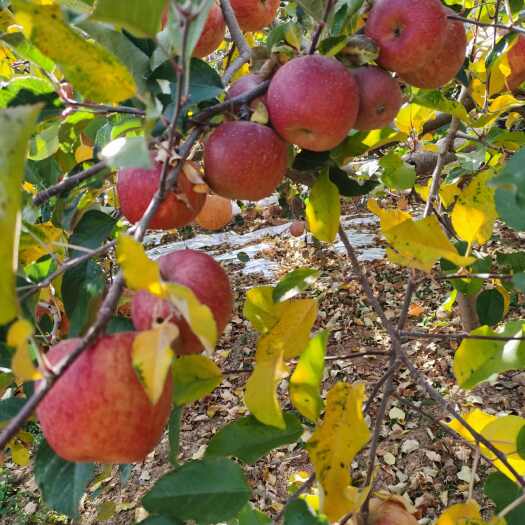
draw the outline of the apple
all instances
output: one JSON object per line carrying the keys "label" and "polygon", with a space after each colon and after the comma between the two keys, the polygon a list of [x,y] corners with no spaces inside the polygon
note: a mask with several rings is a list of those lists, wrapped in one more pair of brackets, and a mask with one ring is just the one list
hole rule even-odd
{"label": "apple", "polygon": [[202,228],[208,230],[219,230],[221,229],[230,223],[233,217],[232,201],[216,195],[209,194],[203,208],[195,220],[196,224]]}
{"label": "apple", "polygon": [[271,122],[276,130],[285,140],[302,148],[314,151],[325,151],[333,148],[343,141],[349,131],[355,124],[359,107],[359,96],[357,83],[351,73],[336,59],[318,55],[310,55],[292,59],[280,68],[271,80],[267,96],[267,105]]}
{"label": "apple", "polygon": [[268,26],[273,22],[280,4],[280,0],[231,0],[231,4],[236,16],[238,22],[241,29],[248,32],[254,31],[258,31]]}
{"label": "apple", "polygon": [[[226,27],[221,8],[216,4],[214,3],[210,9],[209,13],[201,34],[192,54],[195,57],[202,58],[210,54],[218,48],[224,39]],[[164,28],[168,21],[168,13],[169,9],[167,6],[162,16],[162,28]]]}
{"label": "apple", "polygon": [[205,143],[204,152],[205,179],[210,188],[217,194],[223,197],[234,200],[259,200],[271,195],[283,179],[287,170],[288,158],[288,151],[286,143],[269,127],[254,122],[240,121],[222,123],[210,136]]}
{"label": "apple", "polygon": [[439,0],[376,0],[369,15],[365,28],[365,34],[376,42],[380,49],[378,64],[384,68],[401,74],[416,70],[434,58],[441,50],[447,35],[447,16],[444,8]]}
{"label": "apple", "polygon": [[395,499],[382,500],[378,498],[373,498],[370,502],[370,509],[367,522],[367,525],[416,525],[419,523],[416,519],[406,508],[403,503]]}
{"label": "apple", "polygon": [[294,221],[291,225],[289,230],[291,235],[294,237],[298,237],[302,236],[305,232],[306,228],[306,225],[305,221]]}
{"label": "apple", "polygon": [[[45,438],[56,453],[67,461],[124,464],[142,461],[160,440],[171,410],[172,379],[168,376],[161,398],[155,405],[151,404],[133,367],[131,357],[132,346],[135,336],[133,331],[103,337],[81,354],[59,379],[36,410]],[[68,339],[51,348],[47,355],[49,362],[54,366],[75,349],[81,339]]]}
{"label": "apple", "polygon": [[[229,278],[220,265],[206,253],[187,249],[172,252],[159,258],[160,273],[165,280],[183,285],[191,289],[202,304],[207,305],[211,310],[217,324],[218,333],[221,334],[231,318],[233,309],[233,297]],[[168,301],[164,301],[144,291],[136,293],[132,303],[132,319],[136,330],[148,330],[154,322],[161,322],[169,317],[179,327],[180,333],[179,337],[174,343],[173,347],[178,355],[183,355],[199,353],[203,351],[203,346],[191,330],[188,324]]]}
{"label": "apple", "polygon": [[[259,75],[255,74],[249,74],[240,78],[232,84],[228,91],[227,98],[232,98],[241,95],[254,89],[265,80]],[[250,102],[250,107],[255,107],[258,100],[266,104],[266,94],[262,95],[262,96],[255,99]]]}
{"label": "apple", "polygon": [[[155,193],[158,189],[163,163],[155,162],[152,169],[129,168],[119,170],[117,177],[117,192],[120,204],[121,212],[132,224],[141,219]],[[198,214],[202,208],[206,199],[205,194],[195,192],[193,184],[182,171],[178,175],[175,189],[167,194],[148,226],[153,229],[171,229],[181,227],[190,223]]]}
{"label": "apple", "polygon": [[366,66],[352,70],[353,74],[359,86],[360,104],[358,116],[354,128],[361,131],[384,128],[395,118],[401,107],[403,102],[403,96],[398,81],[393,78],[390,74],[380,68],[372,66]]}
{"label": "apple", "polygon": [[[467,41],[466,33],[462,22],[457,20],[448,19],[447,32],[445,41],[440,51],[426,63],[415,70],[401,75],[402,80],[415,87],[427,89],[436,89],[450,82],[457,74],[460,70],[465,60]],[[445,7],[445,13],[453,15],[457,14],[451,9]]]}
{"label": "apple", "polygon": [[516,91],[525,80],[525,37],[520,35],[508,52],[508,60],[511,71],[511,73],[506,80],[507,86],[510,91]]}

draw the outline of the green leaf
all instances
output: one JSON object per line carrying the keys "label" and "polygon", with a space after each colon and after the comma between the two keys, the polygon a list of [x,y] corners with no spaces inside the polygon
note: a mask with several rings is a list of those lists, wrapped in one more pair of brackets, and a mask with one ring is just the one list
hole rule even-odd
{"label": "green leaf", "polygon": [[306,268],[299,268],[287,274],[276,286],[273,291],[273,301],[276,303],[281,302],[296,296],[309,287],[317,280],[320,274],[318,270]]}
{"label": "green leaf", "polygon": [[[92,250],[99,248],[111,235],[116,225],[117,220],[109,215],[98,210],[88,210],[82,217],[75,228],[73,233],[69,239],[69,244],[86,248]],[[83,252],[71,248],[69,255],[74,258],[83,255]]]}
{"label": "green leaf", "polygon": [[323,402],[320,393],[324,369],[324,361],[328,339],[328,331],[322,331],[311,339],[306,349],[301,356],[297,365],[290,379],[290,396],[293,406],[305,417],[314,422],[318,419],[323,407]]}
{"label": "green leaf", "polygon": [[520,272],[522,273],[515,274],[512,279],[512,282],[515,287],[522,292],[525,292],[525,272]]}
{"label": "green leaf", "polygon": [[525,231],[525,147],[516,152],[507,163],[498,176],[494,177],[489,184],[496,188],[495,198],[497,211],[500,216],[510,227],[520,231]]}
{"label": "green leaf", "polygon": [[150,516],[144,520],[139,523],[139,525],[183,525],[183,522],[174,518],[170,518],[163,516]]}
{"label": "green leaf", "polygon": [[497,324],[503,319],[504,313],[504,299],[500,292],[496,289],[482,291],[478,297],[476,303],[476,309],[479,320],[482,325],[488,325],[492,326]]}
{"label": "green leaf", "polygon": [[16,77],[3,85],[0,89],[0,107],[4,108],[8,106],[11,101],[16,98],[19,93],[23,90],[26,90],[35,95],[44,95],[54,93],[54,86],[46,79],[29,76],[25,76],[21,77]]}
{"label": "green leaf", "polygon": [[285,427],[281,429],[261,423],[253,416],[244,417],[227,425],[218,431],[209,442],[206,452],[206,456],[234,456],[246,463],[253,464],[272,450],[287,444],[296,442],[301,436],[303,432],[303,428],[297,417],[289,412],[284,414]]}
{"label": "green leaf", "polygon": [[263,286],[250,289],[246,295],[246,299],[243,310],[243,316],[250,321],[253,326],[258,332],[263,334],[272,329],[280,319],[280,311],[276,306],[273,300],[274,289],[269,286]]}
{"label": "green leaf", "polygon": [[162,15],[166,4],[166,0],[148,0],[148,3],[143,0],[128,0],[124,1],[106,0],[98,0],[94,11],[91,18],[100,21],[112,23],[123,27],[133,34],[140,37],[153,36],[160,30]]}
{"label": "green leaf", "polygon": [[321,525],[329,523],[324,519],[322,519],[313,515],[310,511],[307,504],[304,500],[299,498],[287,505],[284,516],[284,525]]}
{"label": "green leaf", "polygon": [[195,58],[191,60],[190,69],[189,103],[193,104],[197,104],[206,100],[213,99],[224,91],[224,87],[221,78],[215,70],[204,61]]}
{"label": "green leaf", "polygon": [[37,119],[40,108],[36,106],[22,106],[15,108],[0,110],[0,244],[0,325],[5,324],[13,319],[17,313],[16,284],[16,259],[15,255],[18,251],[19,222],[21,209],[21,187],[24,175],[24,163],[29,140]]}
{"label": "green leaf", "polygon": [[[500,472],[490,473],[484,485],[484,494],[493,501],[496,507],[496,513],[500,512],[515,500],[522,496],[522,488]],[[525,503],[520,505],[505,516],[507,525],[522,525],[525,521]]]}
{"label": "green leaf", "polygon": [[44,439],[37,452],[34,470],[34,474],[38,485],[42,493],[44,501],[53,509],[72,518],[79,517],[78,506],[89,482],[93,478],[95,471],[95,465],[88,463],[74,463],[66,461],[56,455]]}
{"label": "green leaf", "polygon": [[254,508],[252,504],[248,502],[243,508],[239,514],[237,521],[238,525],[268,525],[272,523],[272,520],[266,515],[262,512]]}
{"label": "green leaf", "polygon": [[144,497],[142,502],[146,510],[182,520],[193,520],[201,524],[217,523],[233,518],[244,506],[250,498],[250,489],[247,484],[240,466],[231,460],[218,457],[188,462],[176,470],[162,477]]}
{"label": "green leaf", "polygon": [[331,182],[328,173],[325,171],[317,180],[310,191],[310,195],[306,202],[306,217],[309,230],[318,240],[331,243],[335,241],[338,231],[341,211],[340,196],[337,186]]}
{"label": "green leaf", "polygon": [[304,10],[308,14],[318,22],[322,20],[323,14],[324,9],[322,0],[299,0],[298,3]]}
{"label": "green leaf", "polygon": [[[453,371],[458,383],[462,388],[470,389],[482,382],[488,380],[492,375],[511,370],[525,368],[525,341],[511,340],[483,340],[466,338],[461,343],[455,354],[453,364]],[[470,335],[506,337],[522,337],[524,332],[522,322],[513,321],[506,324],[501,330],[495,331],[488,326],[484,326],[472,331]]]}
{"label": "green leaf", "polygon": [[198,400],[204,397],[213,391],[222,382],[222,375],[220,370],[215,363],[203,355],[190,355],[180,357],[173,362],[173,377],[174,383],[173,400],[178,405],[188,404]]}
{"label": "green leaf", "polygon": [[0,422],[8,421],[18,414],[18,413],[24,405],[27,400],[24,399],[12,397],[6,399],[0,400]]}
{"label": "green leaf", "polygon": [[105,146],[100,154],[100,158],[107,161],[109,166],[115,168],[148,168],[152,167],[151,158],[144,135],[136,137],[121,137],[114,140]]}
{"label": "green leaf", "polygon": [[388,187],[400,190],[406,190],[412,188],[416,180],[416,174],[415,167],[408,164],[398,155],[394,153],[391,153],[381,158],[379,163],[383,170],[382,180]]}
{"label": "green leaf", "polygon": [[523,426],[520,431],[517,437],[517,444],[516,449],[519,456],[523,459],[525,459],[525,426]]}

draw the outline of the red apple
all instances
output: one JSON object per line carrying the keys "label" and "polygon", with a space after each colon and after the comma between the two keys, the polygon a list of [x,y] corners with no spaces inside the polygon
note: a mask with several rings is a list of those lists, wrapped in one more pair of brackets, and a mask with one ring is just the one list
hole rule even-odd
{"label": "red apple", "polygon": [[511,71],[510,75],[506,80],[507,86],[510,91],[514,91],[518,89],[521,84],[525,81],[525,37],[520,35],[514,43],[514,44],[510,49],[508,53],[508,60]]}
{"label": "red apple", "polygon": [[[64,459],[75,462],[119,463],[123,464],[142,461],[145,457],[159,442],[170,413],[171,403],[172,381],[168,375],[161,398],[155,405],[151,405],[132,365],[131,354],[135,333],[127,332],[104,337],[98,340],[96,344],[84,351],[56,383],[36,410],[45,438],[56,453]],[[51,364],[56,364],[75,349],[81,339],[71,339],[60,342],[46,354]]]}
{"label": "red apple", "polygon": [[418,522],[413,515],[409,513],[405,506],[399,501],[391,499],[383,501],[377,498],[373,498],[370,502],[370,511],[367,522],[367,525],[417,525]]}
{"label": "red apple", "polygon": [[224,39],[226,27],[221,8],[214,3],[209,12],[207,19],[200,37],[193,52],[193,56],[200,58],[208,56],[210,54],[218,48]]}
{"label": "red apple", "polygon": [[215,193],[225,198],[245,200],[259,200],[272,194],[283,179],[287,170],[288,156],[287,146],[271,128],[254,122],[237,121],[222,123],[211,135],[205,143],[204,152],[205,180]]}
{"label": "red apple", "polygon": [[[457,20],[448,19],[447,32],[446,38],[444,44],[438,53],[422,66],[415,70],[401,75],[402,79],[411,85],[419,88],[432,89],[436,89],[450,82],[457,74],[460,70],[465,60],[467,41],[466,33],[462,22]],[[453,15],[457,14],[451,9],[445,7],[445,13]]]}
{"label": "red apple", "polygon": [[376,0],[370,13],[365,28],[366,35],[376,41],[380,49],[378,62],[383,68],[391,70],[400,74],[415,70],[436,57],[442,48],[447,35],[447,17],[440,0]]}
{"label": "red apple", "polygon": [[[133,168],[119,170],[117,177],[117,191],[122,214],[132,223],[139,221],[142,217],[155,193],[158,189],[162,168],[162,163],[156,163],[152,169],[143,169]],[[189,181],[185,174],[181,171],[177,178],[175,190],[168,193],[158,209],[149,225],[151,229],[171,229],[180,227],[190,223],[198,214],[202,208],[206,198],[205,194],[195,192],[193,183]]]}
{"label": "red apple", "polygon": [[221,229],[230,223],[233,217],[232,201],[216,195],[208,195],[204,206],[195,220],[196,224],[202,228],[208,230],[219,230]]}
{"label": "red apple", "polygon": [[[233,83],[229,89],[227,94],[228,98],[232,98],[241,95],[254,89],[265,80],[259,75],[255,74],[249,74],[242,77]],[[257,101],[261,101],[266,104],[266,93],[260,97],[251,101],[249,105],[254,108]]]}
{"label": "red apple", "polygon": [[354,69],[353,73],[359,87],[360,101],[359,113],[354,128],[358,130],[365,131],[375,129],[380,129],[388,125],[396,116],[403,102],[402,93],[398,81],[393,78],[389,73],[377,67],[370,66]]}
{"label": "red apple", "polygon": [[243,31],[258,31],[268,26],[273,22],[280,4],[280,0],[231,0],[231,4],[236,16],[239,25]]}
{"label": "red apple", "polygon": [[332,149],[342,141],[355,123],[359,107],[358,85],[352,75],[338,60],[318,55],[311,55],[292,59],[279,69],[272,79],[267,96],[267,104],[272,125],[284,139],[303,148],[314,151],[324,151]]}
{"label": "red apple", "polygon": [[290,229],[290,234],[294,237],[299,237],[303,235],[304,235],[306,229],[306,225],[305,221],[295,221],[291,224]]}
{"label": "red apple", "polygon": [[[233,309],[233,296],[228,276],[217,262],[206,253],[192,250],[181,250],[170,253],[159,258],[160,273],[165,280],[183,285],[191,289],[195,294],[201,303],[207,305],[211,310],[214,316],[219,334],[223,332],[231,317]],[[178,325],[180,332],[179,338],[174,342],[174,350],[180,355],[199,353],[203,351],[203,346],[191,330],[187,323],[170,303],[159,299],[147,292],[139,292],[135,295],[132,305],[132,319],[136,330],[148,330],[155,321],[159,322],[169,317]]]}
{"label": "red apple", "polygon": [[[210,54],[218,48],[224,39],[226,27],[221,8],[217,4],[213,4],[209,11],[207,19],[199,39],[193,52],[194,57],[202,58]],[[162,18],[162,27],[164,28],[168,21],[168,7],[165,8]]]}

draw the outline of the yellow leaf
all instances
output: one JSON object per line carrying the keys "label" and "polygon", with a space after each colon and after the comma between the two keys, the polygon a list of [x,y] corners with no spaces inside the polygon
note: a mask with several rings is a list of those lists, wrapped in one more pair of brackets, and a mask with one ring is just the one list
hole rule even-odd
{"label": "yellow leaf", "polygon": [[179,332],[177,326],[171,323],[165,323],[149,330],[138,333],[133,342],[132,355],[132,362],[135,369],[144,386],[147,395],[154,406],[159,400],[163,391],[174,354],[171,345],[178,336]]}
{"label": "yellow leaf", "polygon": [[469,525],[469,519],[481,520],[480,508],[477,502],[473,500],[470,500],[465,503],[456,504],[446,509],[444,513],[439,518],[436,525]]}
{"label": "yellow leaf", "polygon": [[434,117],[435,111],[426,107],[421,106],[417,104],[407,104],[399,112],[395,120],[397,128],[402,132],[409,134],[413,133],[418,135],[423,131],[423,127],[426,122]]}
{"label": "yellow leaf", "polygon": [[306,202],[306,217],[309,230],[318,240],[331,243],[335,241],[338,231],[341,211],[340,196],[339,191],[336,185],[332,183],[327,172],[324,172],[317,180],[311,189],[309,197]]}
{"label": "yellow leaf", "polygon": [[132,97],[136,94],[136,85],[130,72],[113,54],[96,42],[83,38],[79,32],[75,31],[65,22],[59,5],[36,5],[26,0],[14,0],[12,3],[16,10],[16,22],[25,27],[24,31],[36,46],[59,65],[68,81],[88,99],[97,102],[112,102],[117,103]]}
{"label": "yellow leaf", "polygon": [[222,382],[222,375],[220,370],[215,363],[203,355],[188,355],[176,359],[173,365],[174,395],[173,396],[174,402],[178,405],[182,405],[191,403],[200,399],[212,392]]}
{"label": "yellow leaf", "polygon": [[494,174],[490,171],[485,171],[474,177],[467,187],[463,189],[453,209],[451,217],[452,224],[459,237],[470,244],[476,242],[481,245],[491,239],[494,225],[497,215],[494,197],[495,191],[487,184]]}
{"label": "yellow leaf", "polygon": [[467,266],[476,260],[472,257],[465,257],[460,255],[445,234],[435,216],[431,216],[420,220],[414,221],[408,213],[397,210],[387,210],[379,208],[375,201],[369,201],[369,209],[380,217],[382,231],[391,248],[387,249],[387,254],[390,260],[394,263],[430,272],[433,266],[440,258],[444,258],[459,266]]}
{"label": "yellow leaf", "polygon": [[321,511],[326,514],[330,521],[336,521],[349,512],[357,511],[361,498],[356,497],[356,491],[348,488],[351,486],[350,470],[351,464],[355,456],[368,441],[371,435],[363,417],[362,407],[365,391],[364,384],[351,385],[339,382],[328,391],[325,415],[323,421],[317,428],[306,446],[318,480],[323,490],[323,494]]}
{"label": "yellow leaf", "polygon": [[82,144],[76,149],[75,154],[75,159],[77,163],[81,163],[85,161],[89,160],[93,158],[93,148],[89,146]]}
{"label": "yellow leaf", "polygon": [[24,174],[24,164],[26,156],[28,142],[36,122],[41,106],[17,106],[19,107],[0,110],[0,248],[0,325],[6,324],[17,316],[16,277],[19,232],[21,220],[21,187]]}
{"label": "yellow leaf", "polygon": [[11,450],[11,457],[13,462],[18,465],[22,467],[29,465],[30,461],[30,452],[28,448],[25,444],[20,442],[15,438],[10,442],[9,447]]}
{"label": "yellow leaf", "polygon": [[246,384],[245,399],[245,404],[253,415],[255,417],[264,424],[283,429],[286,427],[276,392],[277,385],[288,373],[288,369],[284,362],[283,355],[283,348],[274,348],[268,341],[268,335],[264,335],[259,341],[256,353],[256,361],[254,369]]}
{"label": "yellow leaf", "polygon": [[50,222],[33,225],[25,225],[20,238],[19,253],[20,263],[26,265],[39,259],[39,258],[52,252],[61,256],[65,254],[65,250],[58,250],[55,243],[59,242],[66,243],[67,240],[62,229],[56,227]]}
{"label": "yellow leaf", "polygon": [[323,402],[320,393],[320,389],[323,377],[324,365],[324,360],[329,332],[323,331],[311,339],[306,349],[301,356],[299,361],[290,379],[290,384],[289,388],[291,401],[294,407],[298,410],[300,414],[314,422],[318,419],[323,406]]}
{"label": "yellow leaf", "polygon": [[175,283],[164,283],[164,288],[166,292],[166,296],[177,308],[179,312],[189,325],[192,331],[198,338],[207,351],[210,352],[214,351],[218,336],[216,322],[212,312],[208,306],[201,303],[191,289],[182,285]]}
{"label": "yellow leaf", "polygon": [[161,297],[165,296],[165,290],[162,282],[159,268],[157,263],[149,259],[146,254],[142,245],[131,237],[127,235],[120,235],[117,242],[117,260],[121,267],[128,287],[134,291],[143,290],[148,291],[154,295]]}
{"label": "yellow leaf", "polygon": [[244,317],[249,320],[255,329],[260,333],[264,334],[272,328],[278,322],[282,308],[280,303],[274,303],[273,298],[273,287],[269,286],[251,288],[246,294],[246,299],[243,310]]}
{"label": "yellow leaf", "polygon": [[42,374],[34,365],[30,353],[28,345],[28,340],[33,332],[31,324],[25,320],[17,320],[10,328],[7,337],[7,345],[16,349],[15,353],[12,359],[11,368],[13,373],[20,382],[33,381],[43,378]]}

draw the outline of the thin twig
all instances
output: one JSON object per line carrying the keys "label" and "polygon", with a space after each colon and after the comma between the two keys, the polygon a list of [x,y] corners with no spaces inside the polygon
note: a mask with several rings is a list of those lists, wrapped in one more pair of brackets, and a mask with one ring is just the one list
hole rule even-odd
{"label": "thin twig", "polygon": [[503,518],[511,512],[521,505],[525,503],[525,491],[521,496],[517,498],[500,512],[499,514],[498,512],[498,518]]}
{"label": "thin twig", "polygon": [[237,71],[246,63],[251,59],[252,51],[245,38],[240,27],[230,2],[230,0],[220,0],[221,7],[225,21],[231,36],[236,45],[240,55],[229,65],[223,77],[224,84],[228,84],[235,73]]}
{"label": "thin twig", "polygon": [[476,449],[473,461],[471,472],[471,479],[469,485],[468,498],[469,500],[473,498],[474,489],[475,485],[475,480],[477,473],[478,466],[480,461],[480,451],[479,447],[476,447]]}
{"label": "thin twig", "polygon": [[479,21],[475,21],[467,18],[456,15],[448,15],[449,19],[461,21],[461,22],[481,27],[494,28],[502,29],[507,31],[511,31],[519,33],[525,34],[525,29],[515,25],[508,25],[497,23],[491,23]]}
{"label": "thin twig", "polygon": [[309,490],[313,485],[315,481],[315,473],[312,473],[309,477],[301,486],[301,487],[290,496],[285,503],[282,509],[275,518],[272,525],[275,525],[281,521],[284,516],[286,509],[289,505],[295,501],[303,494]]}
{"label": "thin twig", "polygon": [[401,331],[400,334],[402,338],[421,339],[453,340],[470,339],[477,340],[500,341],[525,341],[525,336],[514,337],[512,336],[490,336],[465,333],[445,334],[447,333],[431,333],[419,331]]}
{"label": "thin twig", "polygon": [[44,203],[52,197],[66,192],[74,188],[82,182],[99,173],[107,167],[107,162],[104,160],[98,162],[92,166],[78,173],[65,178],[60,182],[37,194],[33,199],[33,204],[38,206]]}
{"label": "thin twig", "polygon": [[84,102],[77,101],[67,98],[63,98],[67,106],[74,108],[80,108],[92,110],[92,112],[98,113],[109,114],[114,113],[129,114],[138,116],[142,117],[146,114],[144,110],[139,109],[131,107],[123,106],[115,106],[100,104],[93,103],[84,101]]}
{"label": "thin twig", "polygon": [[323,31],[326,26],[329,17],[333,7],[335,3],[334,0],[326,0],[325,10],[324,11],[322,20],[319,22],[315,32],[312,39],[311,45],[309,49],[309,54],[311,55],[315,53],[319,40]]}

